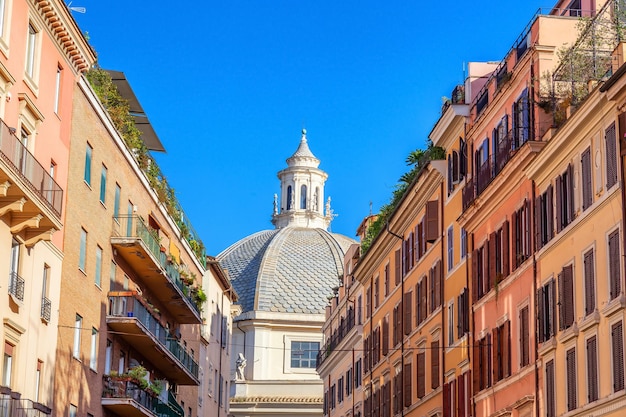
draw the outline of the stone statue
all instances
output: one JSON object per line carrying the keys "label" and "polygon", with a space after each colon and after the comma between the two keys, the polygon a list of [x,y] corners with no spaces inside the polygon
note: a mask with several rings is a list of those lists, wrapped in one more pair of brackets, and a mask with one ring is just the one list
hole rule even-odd
{"label": "stone statue", "polygon": [[314,208],[313,206],[314,211],[319,211],[319,201],[317,189],[316,189],[313,196],[314,204]]}
{"label": "stone statue", "polygon": [[295,193],[292,193],[291,197],[290,206],[291,210],[294,210],[295,208]]}
{"label": "stone statue", "polygon": [[239,355],[236,361],[236,380],[239,381],[245,381],[244,371],[247,364],[247,361],[244,356],[243,353],[239,353]]}
{"label": "stone statue", "polygon": [[278,198],[277,194],[274,194],[273,209],[273,214],[276,215],[278,214],[278,203],[277,198]]}

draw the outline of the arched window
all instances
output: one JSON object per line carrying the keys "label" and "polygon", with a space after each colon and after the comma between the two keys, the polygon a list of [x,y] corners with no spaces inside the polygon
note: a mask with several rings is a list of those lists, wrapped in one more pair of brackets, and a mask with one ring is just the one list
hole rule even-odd
{"label": "arched window", "polygon": [[302,185],[301,187],[300,204],[300,209],[306,209],[307,207],[307,187],[306,185]]}
{"label": "arched window", "polygon": [[287,210],[291,210],[292,208],[292,196],[293,198],[292,187],[290,186],[288,186],[287,191]]}

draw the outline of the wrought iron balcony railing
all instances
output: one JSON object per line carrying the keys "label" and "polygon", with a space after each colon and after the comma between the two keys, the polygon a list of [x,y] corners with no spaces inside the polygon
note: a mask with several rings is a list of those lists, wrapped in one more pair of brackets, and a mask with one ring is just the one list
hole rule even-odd
{"label": "wrought iron balcony railing", "polygon": [[51,317],[51,302],[46,296],[42,297],[41,312],[41,318],[47,322],[49,322]]}
{"label": "wrought iron balcony railing", "polygon": [[13,296],[18,300],[23,302],[24,300],[25,280],[21,277],[15,272],[10,272],[9,289],[9,293]]}
{"label": "wrought iron balcony railing", "polygon": [[349,309],[346,317],[341,317],[339,326],[333,331],[331,336],[317,354],[317,366],[319,367],[330,355],[341,342],[346,338],[348,334],[355,326],[355,314],[353,309]]}

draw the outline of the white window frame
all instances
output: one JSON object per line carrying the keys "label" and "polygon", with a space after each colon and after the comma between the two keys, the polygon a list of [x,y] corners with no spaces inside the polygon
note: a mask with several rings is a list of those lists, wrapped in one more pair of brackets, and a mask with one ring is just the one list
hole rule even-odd
{"label": "white window frame", "polygon": [[320,348],[323,343],[322,337],[321,333],[319,336],[315,335],[310,335],[304,334],[300,335],[296,334],[289,335],[284,335],[284,373],[289,374],[309,374],[313,375],[317,374],[316,368],[291,368],[291,348],[292,342],[315,342],[319,343]]}

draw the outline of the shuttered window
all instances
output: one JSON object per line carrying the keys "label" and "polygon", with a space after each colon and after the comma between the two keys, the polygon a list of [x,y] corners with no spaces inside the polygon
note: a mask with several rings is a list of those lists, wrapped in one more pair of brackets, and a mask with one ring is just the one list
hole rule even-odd
{"label": "shuttered window", "polygon": [[530,362],[530,346],[529,319],[529,307],[525,305],[520,311],[520,367],[528,366]]}
{"label": "shuttered window", "polygon": [[576,355],[575,348],[570,348],[566,353],[566,365],[567,387],[567,406],[568,412],[577,408],[577,391],[576,368]]}
{"label": "shuttered window", "polygon": [[538,248],[542,247],[550,241],[553,237],[553,189],[552,185],[549,185],[545,192],[536,198],[535,215],[535,225],[536,243]]}
{"label": "shuttered window", "polygon": [[394,257],[395,280],[395,284],[397,287],[400,283],[402,279],[401,270],[401,251],[396,249]]}
{"label": "shuttered window", "polygon": [[425,387],[426,361],[425,354],[426,353],[422,352],[417,354],[417,397],[422,399],[425,395]]}
{"label": "shuttered window", "polygon": [[392,345],[395,346],[399,343],[399,331],[400,327],[399,320],[399,313],[400,305],[396,305],[393,310],[393,314],[392,319],[393,317],[392,328]]}
{"label": "shuttered window", "polygon": [[620,255],[619,230],[616,230],[609,235],[608,240],[609,266],[610,296],[611,300],[616,298],[620,295],[621,289]]}
{"label": "shuttered window", "polygon": [[595,279],[595,267],[594,250],[592,249],[587,252],[583,255],[585,300],[585,315],[588,315],[594,312],[596,307],[596,299],[595,290],[596,286]]}
{"label": "shuttered window", "polygon": [[622,322],[619,322],[612,325],[611,332],[613,372],[613,392],[617,392],[624,389],[624,353],[623,330]]}
{"label": "shuttered window", "polygon": [[425,233],[426,241],[431,243],[437,240],[439,236],[438,223],[439,225],[439,204],[438,200],[436,200],[427,202],[426,207],[426,228]]}
{"label": "shuttered window", "polygon": [[464,288],[462,294],[458,297],[457,308],[458,317],[457,320],[457,334],[459,338],[464,337],[465,333],[469,332],[469,292],[467,288]]}
{"label": "shuttered window", "polygon": [[573,166],[569,163],[567,170],[561,175],[556,178],[556,221],[557,233],[562,230],[574,220],[575,211],[574,213]]}
{"label": "shuttered window", "polygon": [[545,370],[545,379],[546,393],[545,397],[546,403],[546,408],[545,413],[546,417],[555,417],[556,413],[555,394],[555,377],[554,362],[555,361],[551,360],[546,363]]}
{"label": "shuttered window", "polygon": [[385,316],[382,326],[382,355],[385,356],[388,354],[389,350],[389,316]]}
{"label": "shuttered window", "polygon": [[408,407],[411,405],[412,397],[412,369],[411,363],[406,363],[408,364],[404,364],[403,375],[404,373],[404,389],[403,393],[404,407]]}
{"label": "shuttered window", "polygon": [[555,301],[556,295],[555,290],[554,279],[552,279],[537,291],[537,306],[538,310],[537,313],[539,342],[544,342],[550,339],[555,334],[556,328],[555,315],[556,317],[556,305]]}
{"label": "shuttered window", "polygon": [[410,335],[412,328],[411,323],[412,325],[411,317],[412,319],[412,292],[404,293],[403,299],[404,313],[403,311],[404,317],[404,328],[403,330],[405,335]]}
{"label": "shuttered window", "polygon": [[588,403],[595,402],[598,398],[598,370],[597,347],[596,335],[586,340],[587,369],[587,385]]}
{"label": "shuttered window", "polygon": [[606,159],[606,177],[607,189],[611,188],[611,187],[617,183],[617,160],[616,141],[616,137],[615,122],[606,130],[605,135]]}
{"label": "shuttered window", "polygon": [[510,376],[510,321],[506,321],[505,323],[493,330],[493,341],[494,345],[493,348],[493,381],[496,382]]}
{"label": "shuttered window", "polygon": [[437,308],[441,306],[441,292],[443,275],[442,271],[441,260],[438,260],[436,264],[431,268],[429,272],[430,282],[430,313],[434,312]]}
{"label": "shuttered window", "polygon": [[438,389],[440,382],[440,356],[439,341],[433,341],[431,344],[431,385],[432,389]]}
{"label": "shuttered window", "polygon": [[581,154],[581,163],[582,167],[581,171],[582,193],[582,207],[584,211],[593,204],[593,197],[592,176],[591,153],[590,147],[588,148]]}
{"label": "shuttered window", "polygon": [[558,276],[559,294],[559,326],[560,330],[568,329],[574,322],[574,313],[573,272],[573,267],[570,265],[564,267],[562,271]]}

